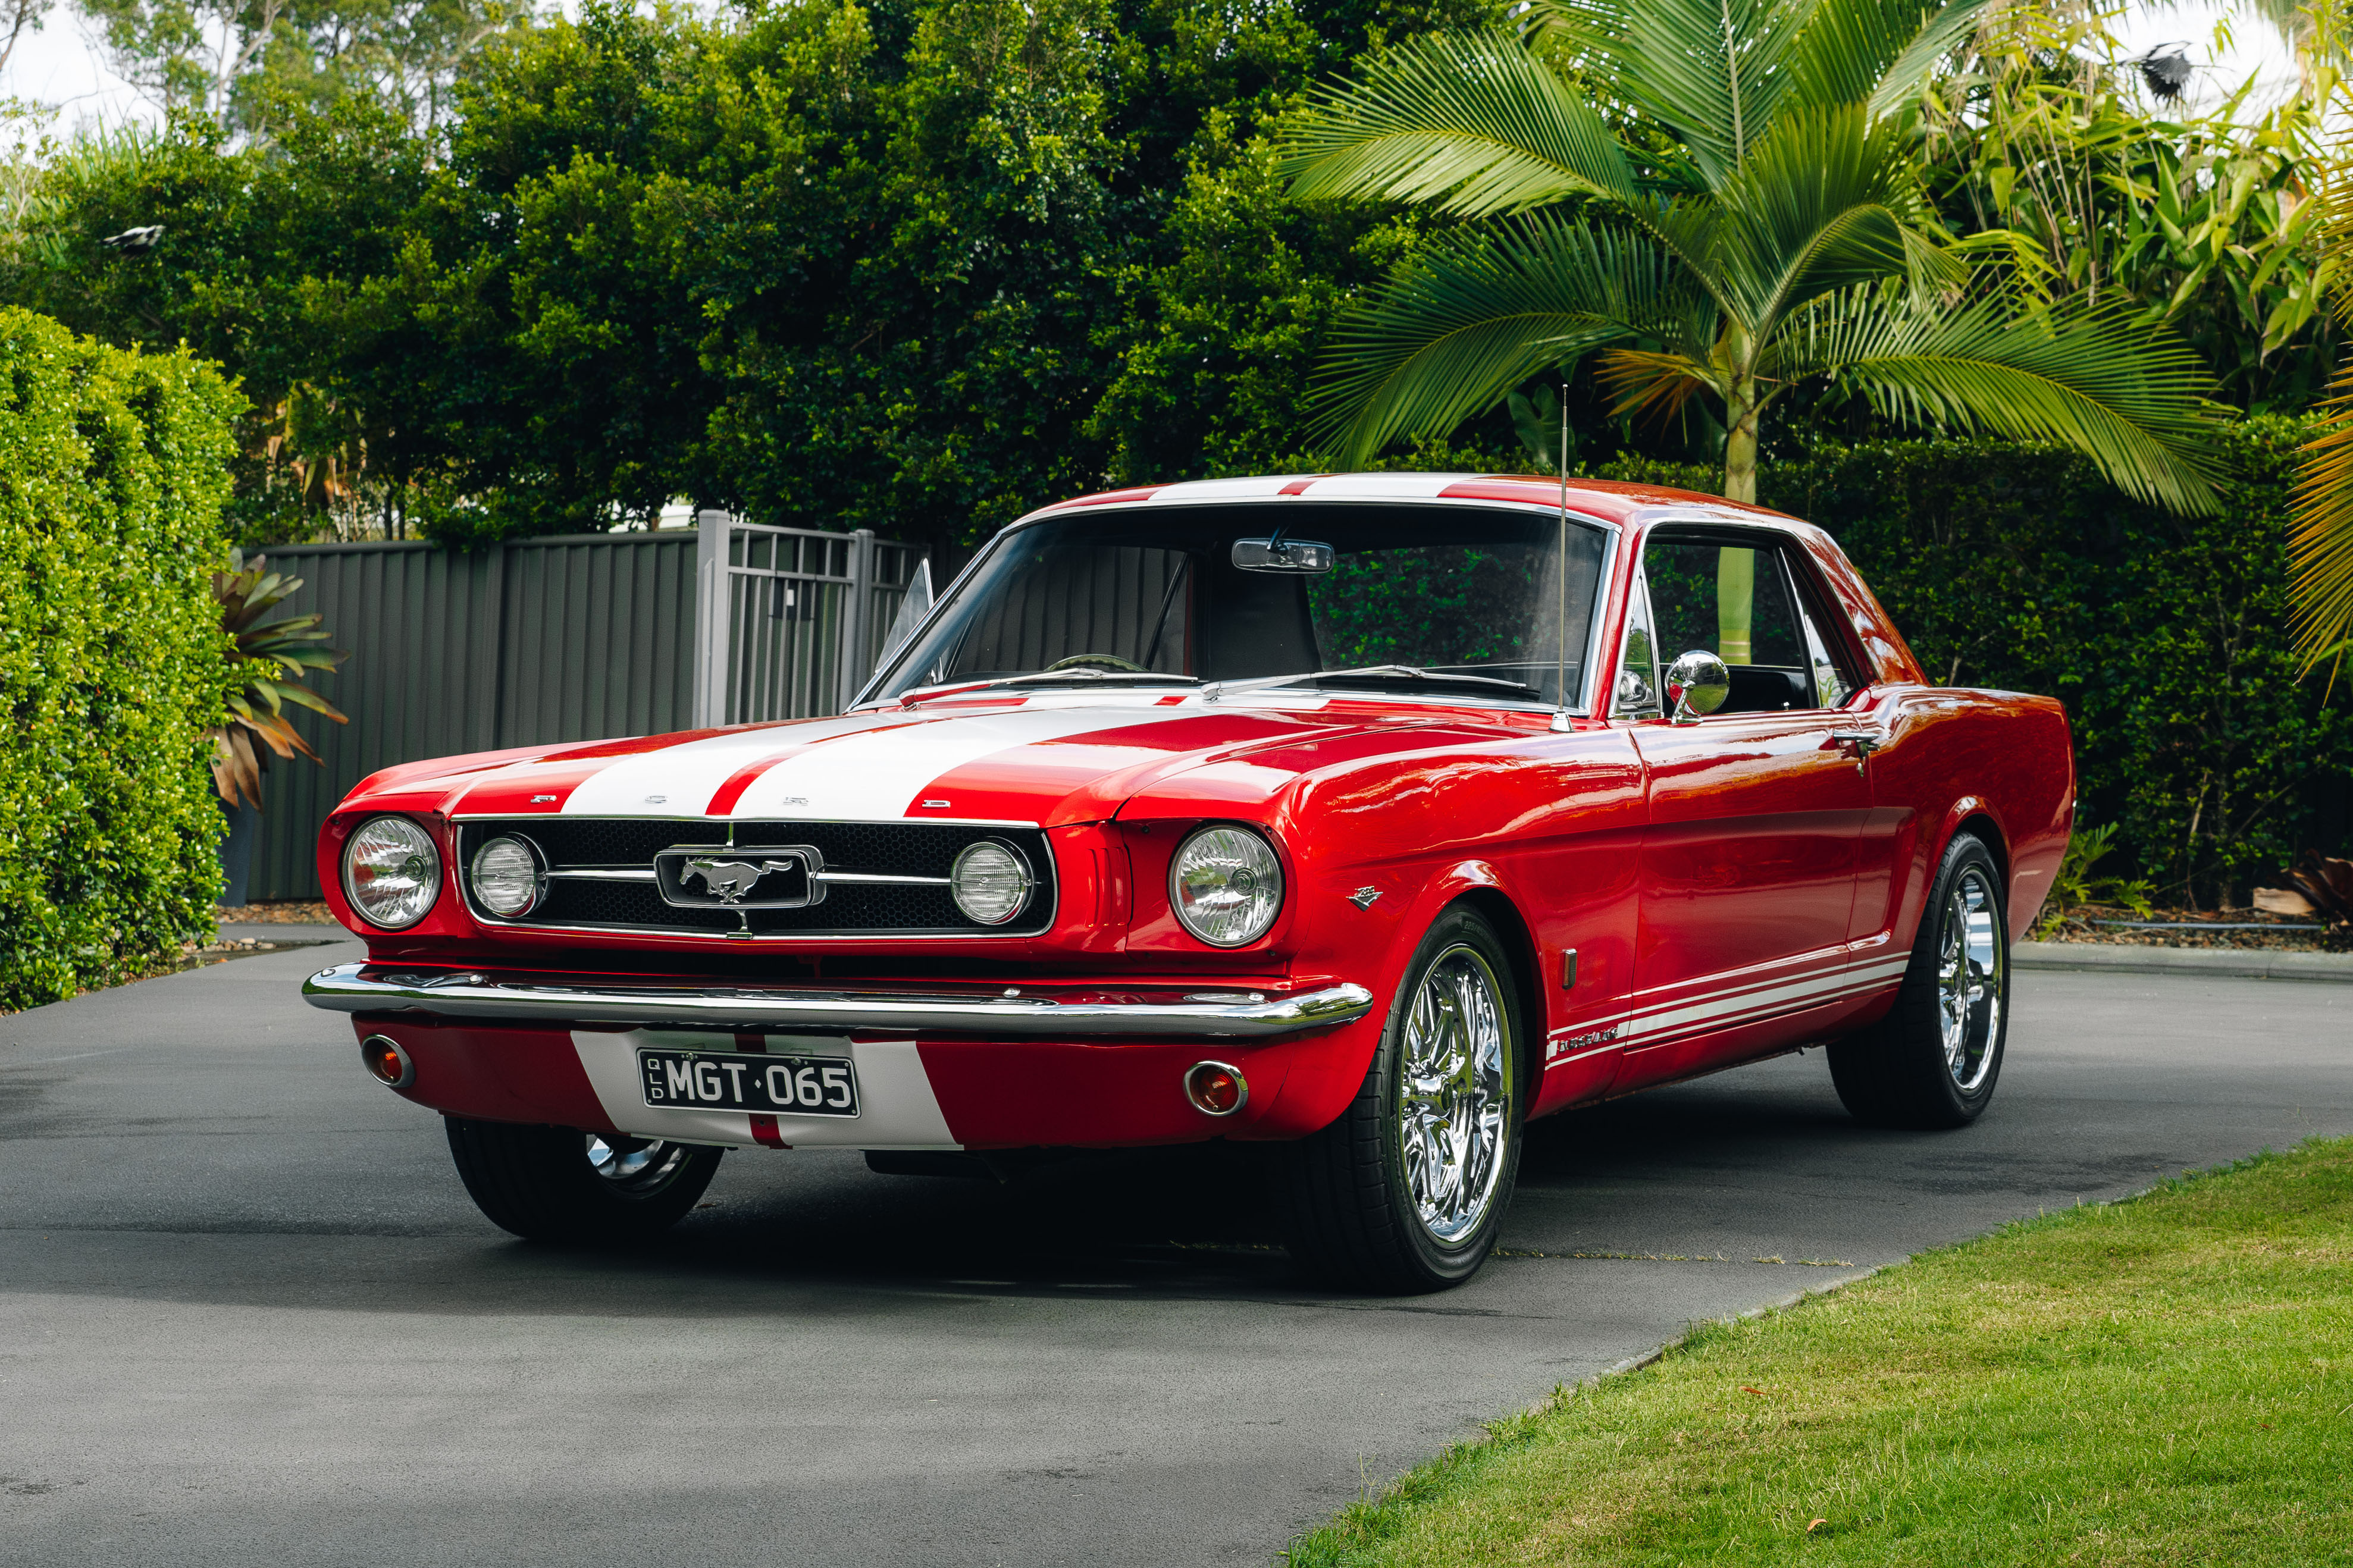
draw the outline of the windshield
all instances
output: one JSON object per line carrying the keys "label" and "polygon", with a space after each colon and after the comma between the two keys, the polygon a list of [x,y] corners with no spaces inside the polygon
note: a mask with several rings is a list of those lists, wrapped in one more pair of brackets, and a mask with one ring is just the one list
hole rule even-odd
{"label": "windshield", "polygon": [[[1446,675],[1514,682],[1529,689],[1493,689],[1488,695],[1523,701],[1557,702],[1565,630],[1567,689],[1572,705],[1578,700],[1607,533],[1572,517],[1565,531],[1556,515],[1481,509],[1303,502],[1276,506],[1176,508],[1057,517],[1004,535],[946,601],[931,626],[893,662],[876,696],[955,683],[1065,674],[1077,682],[1172,685],[1372,669],[1349,682],[1411,689],[1412,678],[1377,666],[1428,671],[1450,698],[1472,694],[1475,683],[1444,684]],[[1268,570],[1269,551],[1236,544],[1274,539],[1282,569]]]}

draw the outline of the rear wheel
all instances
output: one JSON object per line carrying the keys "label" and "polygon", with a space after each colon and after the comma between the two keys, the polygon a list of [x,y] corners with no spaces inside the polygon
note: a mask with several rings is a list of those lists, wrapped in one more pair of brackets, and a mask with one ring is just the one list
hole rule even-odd
{"label": "rear wheel", "polygon": [[1335,1286],[1388,1293],[1415,1293],[1450,1287],[1470,1277],[1487,1257],[1514,1184],[1521,1138],[1522,1024],[1508,955],[1490,925],[1473,911],[1456,908],[1440,918],[1418,950],[1361,1089],[1335,1123],[1285,1149],[1282,1191],[1291,1251],[1311,1270]]}
{"label": "rear wheel", "polygon": [[492,1223],[527,1238],[599,1243],[624,1243],[647,1239],[666,1230],[693,1207],[712,1178],[723,1151],[710,1147],[583,1132],[575,1129],[489,1122],[449,1117],[445,1125],[454,1162],[470,1195]]}
{"label": "rear wheel", "polygon": [[1828,1053],[1835,1087],[1851,1114],[1873,1125],[1915,1129],[1948,1129],[1967,1125],[1982,1113],[1993,1095],[2006,1043],[2009,937],[1999,869],[1989,851],[1977,837],[1957,834],[1946,851],[1894,1008],[1877,1026],[1831,1045]]}

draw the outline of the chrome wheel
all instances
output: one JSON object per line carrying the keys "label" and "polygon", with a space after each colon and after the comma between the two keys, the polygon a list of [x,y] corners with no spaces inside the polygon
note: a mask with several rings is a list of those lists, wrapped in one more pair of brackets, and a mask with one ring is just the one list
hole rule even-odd
{"label": "chrome wheel", "polygon": [[2000,911],[1989,877],[1978,866],[1969,866],[1954,881],[1942,915],[1937,968],[1937,1005],[1946,1066],[1957,1088],[1966,1094],[1977,1090],[1997,1060],[1995,1047],[2000,1038],[2005,954]]}
{"label": "chrome wheel", "polygon": [[662,1187],[689,1159],[689,1147],[662,1141],[618,1137],[609,1140],[595,1133],[585,1134],[586,1156],[591,1168],[599,1178],[623,1192],[633,1194],[649,1192]]}
{"label": "chrome wheel", "polygon": [[1412,1003],[1402,1041],[1397,1118],[1403,1167],[1411,1200],[1423,1228],[1440,1243],[1453,1243],[1476,1229],[1486,1216],[1503,1173],[1512,1113],[1513,1048],[1501,985],[1485,958],[1469,945],[1453,945],[1427,969]]}

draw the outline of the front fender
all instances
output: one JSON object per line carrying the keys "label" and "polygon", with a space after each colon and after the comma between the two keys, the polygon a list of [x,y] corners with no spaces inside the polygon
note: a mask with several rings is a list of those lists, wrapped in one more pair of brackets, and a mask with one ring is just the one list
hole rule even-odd
{"label": "front fender", "polygon": [[[1316,900],[1315,913],[1324,929],[1324,960],[1315,966],[1343,973],[1374,992],[1374,1009],[1358,1021],[1294,1047],[1278,1101],[1266,1117],[1238,1135],[1260,1139],[1294,1139],[1321,1130],[1341,1116],[1359,1090],[1399,998],[1407,972],[1424,936],[1444,910],[1473,890],[1493,890],[1522,908],[1494,864],[1474,857],[1442,865],[1435,873],[1416,879],[1410,867],[1355,873],[1351,887],[1311,885],[1302,895]],[[1361,909],[1353,896],[1368,889],[1376,896]],[[1531,1020],[1531,1035],[1541,1033],[1542,1021]]]}

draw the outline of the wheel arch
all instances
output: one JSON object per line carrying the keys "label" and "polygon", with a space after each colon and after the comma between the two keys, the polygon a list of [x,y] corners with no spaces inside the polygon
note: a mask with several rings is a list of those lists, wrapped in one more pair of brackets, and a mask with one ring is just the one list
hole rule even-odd
{"label": "wheel arch", "polygon": [[1502,942],[1512,967],[1511,980],[1521,1002],[1523,1025],[1518,1087],[1524,1120],[1533,1106],[1533,1098],[1540,1083],[1544,1045],[1549,1038],[1548,1018],[1541,982],[1542,965],[1533,931],[1514,902],[1503,889],[1491,884],[1466,889],[1446,907],[1472,909],[1485,919]]}
{"label": "wheel arch", "polygon": [[1952,839],[1963,833],[1972,834],[1983,844],[1995,861],[1998,874],[2001,880],[2007,904],[2011,875],[2011,855],[2006,836],[1995,817],[1979,802],[1952,826],[1938,851],[1937,863],[1941,864],[1943,856],[1949,848]]}
{"label": "wheel arch", "polygon": [[1978,795],[1961,795],[1945,810],[1932,836],[1925,831],[1906,862],[1911,868],[1907,878],[1913,884],[1903,890],[1894,934],[1905,950],[1917,939],[1936,876],[1956,837],[1967,831],[1981,842],[1994,860],[2006,907],[2011,902],[2013,850],[1996,805]]}

